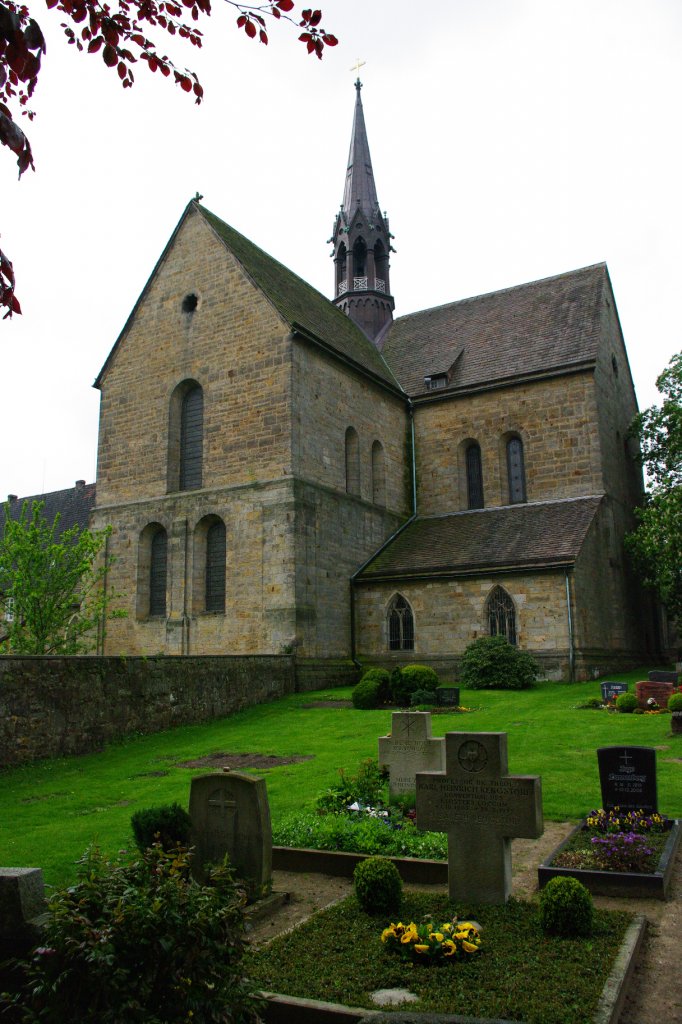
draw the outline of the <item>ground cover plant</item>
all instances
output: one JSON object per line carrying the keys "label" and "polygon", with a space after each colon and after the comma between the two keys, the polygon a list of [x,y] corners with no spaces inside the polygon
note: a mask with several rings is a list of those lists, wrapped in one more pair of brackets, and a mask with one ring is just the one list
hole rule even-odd
{"label": "ground cover plant", "polygon": [[[308,755],[312,760],[255,771],[266,777],[274,829],[293,813],[307,807],[312,812],[319,793],[338,784],[340,767],[354,773],[363,759],[377,756],[377,739],[391,730],[391,709],[361,710],[317,705],[350,698],[351,687],[290,696],[204,725],[187,726],[148,736],[134,736],[97,754],[46,760],[2,772],[0,792],[0,864],[7,866],[41,866],[48,884],[66,884],[75,877],[75,864],[94,840],[108,856],[133,846],[130,818],[138,810],[175,802],[188,807],[190,777],[211,770],[195,761],[217,752],[256,752],[283,756]],[[572,684],[539,682],[532,690],[461,692],[462,704],[476,708],[466,716],[446,711],[432,718],[434,736],[450,731],[507,731],[509,738],[509,772],[542,776],[544,815],[548,821],[577,821],[601,801],[596,756],[596,747],[622,743],[656,747],[659,807],[671,817],[682,817],[682,769],[679,737],[670,737],[670,716],[592,714],[576,710],[576,705],[600,694],[599,681]],[[646,669],[611,677],[631,684],[646,676]],[[194,767],[181,767],[187,761],[196,762]]]}
{"label": "ground cover plant", "polygon": [[588,813],[584,827],[574,835],[560,853],[553,858],[552,866],[605,871],[651,873],[655,871],[668,838],[672,822],[664,815],[635,810],[622,812],[618,808],[609,811],[599,808]]}
{"label": "ground cover plant", "polygon": [[[631,915],[595,910],[591,937],[566,938],[544,935],[536,906],[512,900],[504,906],[454,906],[445,897],[405,891],[399,917],[364,914],[353,896],[317,915],[296,930],[296,940],[287,934],[248,956],[248,973],[263,990],[357,1006],[375,1008],[368,997],[376,988],[407,988],[420,998],[411,1008],[423,1012],[468,1014],[488,1018],[522,1020],[528,1024],[584,1024],[592,1017]],[[442,957],[422,963],[397,956],[380,938],[391,923],[443,923],[454,919],[480,924],[481,947],[475,955],[452,963]]]}

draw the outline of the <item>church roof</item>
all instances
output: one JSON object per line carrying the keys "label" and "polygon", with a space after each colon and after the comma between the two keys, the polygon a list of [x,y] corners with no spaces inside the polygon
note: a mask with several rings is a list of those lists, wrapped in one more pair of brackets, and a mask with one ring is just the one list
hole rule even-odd
{"label": "church roof", "polygon": [[438,516],[417,518],[365,567],[358,577],[360,581],[426,576],[479,575],[492,571],[566,567],[574,563],[602,499],[601,494],[586,497],[473,510]]}
{"label": "church roof", "polygon": [[[96,493],[96,483],[87,484],[83,481],[77,481],[75,487],[20,498],[10,495],[8,501],[10,516],[13,520],[19,520],[23,505],[28,503],[29,511],[34,502],[44,502],[43,515],[51,525],[57,515],[61,515],[57,537],[74,526],[82,530],[88,527],[90,514],[95,505]],[[0,510],[0,531],[4,526],[6,505],[1,505]]]}
{"label": "church roof", "polygon": [[398,391],[399,385],[384,359],[360,328],[325,296],[208,210],[196,203],[197,208],[225,245],[237,259],[254,282],[272,303],[284,320],[314,341],[344,357]]}
{"label": "church roof", "polygon": [[592,365],[596,359],[604,290],[610,286],[606,265],[601,263],[557,276],[462,300],[403,316],[393,322],[382,348],[382,353],[405,390],[413,397],[429,393],[423,378],[439,374],[448,374],[447,389],[456,393],[481,387],[495,386],[518,379]]}
{"label": "church roof", "polygon": [[369,219],[379,207],[372,166],[361,98],[361,84],[358,78],[355,84],[356,88],[356,101],[347,168],[342,207],[348,218],[352,217],[359,206]]}

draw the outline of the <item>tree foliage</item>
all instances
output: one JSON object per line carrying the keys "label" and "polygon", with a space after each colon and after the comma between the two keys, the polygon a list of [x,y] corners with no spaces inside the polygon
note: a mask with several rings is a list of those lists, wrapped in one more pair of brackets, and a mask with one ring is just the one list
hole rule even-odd
{"label": "tree foliage", "polygon": [[[142,61],[150,71],[172,79],[183,91],[192,94],[197,104],[202,102],[203,89],[195,73],[187,68],[179,69],[167,54],[161,53],[148,32],[161,32],[182,39],[198,49],[202,46],[203,34],[197,23],[211,14],[211,0],[118,0],[115,7],[98,0],[46,0],[48,9],[55,10],[62,16],[61,26],[68,42],[79,51],[99,55],[107,67],[115,71],[124,89],[134,84],[133,64]],[[11,104],[30,120],[35,116],[28,104],[36,87],[46,46],[42,31],[26,4],[13,0],[0,0],[0,143],[8,147],[16,156],[20,177],[28,168],[35,169],[30,142],[16,121]],[[309,53],[322,58],[325,46],[336,46],[337,39],[321,26],[322,11],[310,8],[294,14],[294,0],[262,0],[253,4],[241,3],[237,0],[224,0],[237,10],[236,26],[250,38],[268,44],[268,21],[286,21],[302,30],[298,37]],[[14,291],[15,279],[11,261],[0,250],[0,308],[6,308],[5,318],[22,312]]]}
{"label": "tree foliage", "polygon": [[30,655],[62,654],[67,655],[85,653],[95,648],[97,627],[103,616],[121,616],[122,612],[110,610],[103,583],[112,560],[100,557],[108,531],[92,532],[75,526],[59,534],[59,516],[50,524],[43,514],[44,503],[36,501],[30,506],[24,502],[19,519],[10,518],[9,504],[5,506],[4,528],[0,538],[0,606],[4,608],[4,621],[0,619],[0,653]]}
{"label": "tree foliage", "polygon": [[664,400],[659,406],[653,406],[639,414],[633,422],[630,432],[639,442],[642,460],[650,483],[644,506],[636,511],[639,526],[626,540],[628,549],[646,585],[656,590],[671,616],[682,621],[682,352],[678,352],[655,382]]}

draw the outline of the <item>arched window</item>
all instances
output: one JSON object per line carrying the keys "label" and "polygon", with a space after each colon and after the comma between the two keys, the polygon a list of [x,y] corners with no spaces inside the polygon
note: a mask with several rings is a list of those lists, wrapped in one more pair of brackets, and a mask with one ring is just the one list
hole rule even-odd
{"label": "arched window", "polygon": [[519,437],[513,437],[508,440],[506,445],[509,494],[509,503],[522,503],[526,501],[526,489],[523,444]]}
{"label": "arched window", "polygon": [[403,596],[399,594],[392,599],[388,609],[388,645],[390,650],[414,650],[414,622],[412,610],[409,604]]}
{"label": "arched window", "polygon": [[517,640],[516,617],[514,604],[509,594],[501,586],[496,586],[491,592],[487,600],[486,609],[489,633],[493,636],[498,635],[505,636],[509,643],[516,644]]}
{"label": "arched window", "polygon": [[203,439],[203,418],[204,404],[202,387],[194,380],[187,380],[180,383],[175,389],[170,401],[169,418],[168,459],[167,478],[169,491],[198,489],[202,487]]}
{"label": "arched window", "polygon": [[151,536],[149,571],[149,616],[166,616],[167,564],[167,533],[163,527],[158,527]]}
{"label": "arched window", "polygon": [[[366,276],[367,272],[367,246],[363,238],[361,237],[356,240],[353,249],[353,272],[354,278],[362,278]],[[368,287],[365,282],[364,288]]]}
{"label": "arched window", "polygon": [[466,473],[468,509],[479,509],[484,507],[481,455],[481,450],[478,442],[471,442],[466,449]]}
{"label": "arched window", "polygon": [[359,442],[358,434],[353,427],[349,427],[346,432],[345,437],[345,457],[346,489],[347,493],[360,496],[360,475]]}
{"label": "arched window", "polygon": [[205,608],[206,612],[217,612],[224,613],[225,609],[226,536],[225,525],[221,520],[215,520],[206,532]]}
{"label": "arched window", "polygon": [[372,499],[374,504],[385,508],[386,502],[385,459],[383,445],[376,439],[372,446],[371,458],[372,472]]}

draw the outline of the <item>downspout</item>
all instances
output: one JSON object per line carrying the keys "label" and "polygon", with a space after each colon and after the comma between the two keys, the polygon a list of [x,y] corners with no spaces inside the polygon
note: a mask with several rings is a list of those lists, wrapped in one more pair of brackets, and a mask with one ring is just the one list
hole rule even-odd
{"label": "downspout", "polygon": [[567,608],[567,615],[569,650],[569,682],[575,682],[575,659],[574,642],[573,621],[571,604],[569,571],[566,570],[565,577],[566,598]]}
{"label": "downspout", "polygon": [[417,517],[417,491],[414,410],[412,402],[408,398],[408,409],[410,420],[411,460],[410,461],[412,500],[412,512],[408,519],[371,555],[365,561],[350,578],[349,584],[350,588],[350,633],[351,659],[356,668],[361,668],[361,663],[357,660],[356,651],[355,611],[354,587],[356,579],[369,563],[388,547],[398,535],[402,533]]}
{"label": "downspout", "polygon": [[100,638],[100,647],[99,654],[103,657],[105,650],[107,611],[107,596],[110,535],[107,533],[105,537],[104,550],[104,571],[102,580],[103,586],[103,599]]}
{"label": "downspout", "polygon": [[182,631],[183,645],[183,653],[188,656],[190,652],[190,621],[187,612],[187,595],[189,584],[188,576],[189,556],[189,530],[188,519],[185,517],[184,530],[184,572],[183,595]]}

